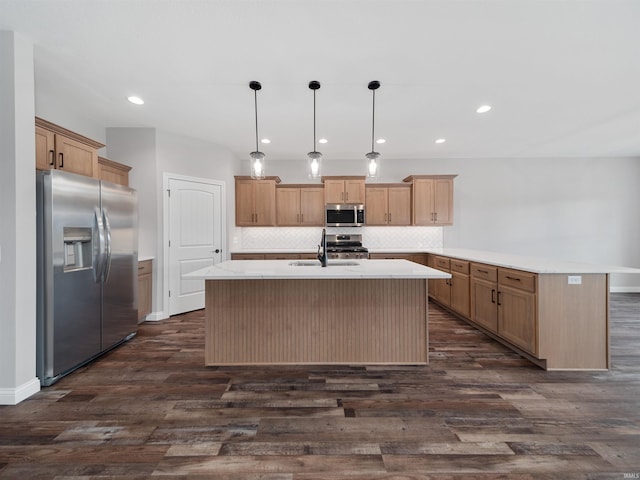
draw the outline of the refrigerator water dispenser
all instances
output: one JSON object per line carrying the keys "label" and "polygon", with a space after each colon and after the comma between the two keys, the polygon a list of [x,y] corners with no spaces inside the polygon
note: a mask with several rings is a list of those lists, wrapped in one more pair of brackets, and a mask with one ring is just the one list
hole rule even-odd
{"label": "refrigerator water dispenser", "polygon": [[64,272],[92,268],[92,228],[68,227],[63,227],[64,256]]}

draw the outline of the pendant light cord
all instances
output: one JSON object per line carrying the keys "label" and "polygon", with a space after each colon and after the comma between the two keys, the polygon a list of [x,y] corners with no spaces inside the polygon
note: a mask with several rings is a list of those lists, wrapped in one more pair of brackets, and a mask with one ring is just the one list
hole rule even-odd
{"label": "pendant light cord", "polygon": [[312,151],[316,152],[316,91],[314,88],[313,92],[314,96],[313,101],[314,99],[314,110],[313,129],[313,147]]}
{"label": "pendant light cord", "polygon": [[373,103],[372,124],[372,133],[371,150],[373,153],[374,149],[375,128],[375,89],[372,90],[373,98]]}
{"label": "pendant light cord", "polygon": [[255,120],[256,140],[256,153],[258,150],[258,125],[257,104],[257,90],[254,90],[254,100]]}

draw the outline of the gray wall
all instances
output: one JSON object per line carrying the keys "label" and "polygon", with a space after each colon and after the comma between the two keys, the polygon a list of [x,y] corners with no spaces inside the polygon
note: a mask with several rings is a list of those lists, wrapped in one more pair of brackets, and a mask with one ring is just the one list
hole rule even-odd
{"label": "gray wall", "polygon": [[154,266],[153,281],[154,286],[152,319],[166,318],[168,314],[164,305],[165,247],[163,240],[164,218],[164,198],[166,194],[163,188],[164,173],[221,181],[225,183],[227,209],[234,209],[233,169],[235,165],[235,159],[229,151],[223,147],[196,139],[148,128],[107,128],[107,157],[112,160],[126,164],[132,167],[130,174],[130,186],[138,190],[139,212],[139,256],[154,256]]}

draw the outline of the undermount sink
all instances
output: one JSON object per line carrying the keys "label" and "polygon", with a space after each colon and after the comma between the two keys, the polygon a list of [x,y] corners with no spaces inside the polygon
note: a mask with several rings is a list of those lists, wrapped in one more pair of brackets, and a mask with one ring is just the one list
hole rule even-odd
{"label": "undermount sink", "polygon": [[[319,267],[321,266],[320,262],[316,261],[295,261],[289,263],[289,266],[299,267],[306,266],[314,266]],[[361,265],[357,262],[349,261],[329,261],[327,266],[331,267],[332,266],[356,266]]]}

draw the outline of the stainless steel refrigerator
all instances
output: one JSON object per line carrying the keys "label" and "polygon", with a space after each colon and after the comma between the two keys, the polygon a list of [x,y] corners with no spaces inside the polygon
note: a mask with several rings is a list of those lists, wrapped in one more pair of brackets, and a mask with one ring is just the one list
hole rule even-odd
{"label": "stainless steel refrigerator", "polygon": [[37,222],[38,244],[37,323],[37,374],[42,385],[50,385],[60,378],[124,341],[134,336],[137,330],[137,198],[135,190],[108,182],[56,170],[37,172]]}

